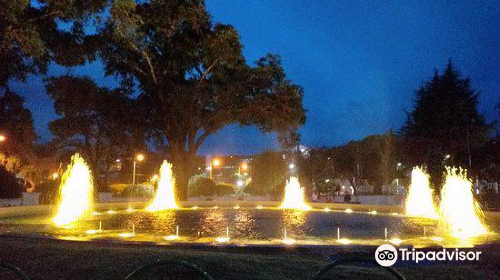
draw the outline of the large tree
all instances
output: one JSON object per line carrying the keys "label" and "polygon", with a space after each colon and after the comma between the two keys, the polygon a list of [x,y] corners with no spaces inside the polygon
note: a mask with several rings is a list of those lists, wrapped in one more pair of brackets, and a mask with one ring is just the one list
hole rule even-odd
{"label": "large tree", "polygon": [[[8,82],[13,79],[24,81],[29,74],[35,74],[44,73],[47,69],[48,64],[52,61],[65,65],[81,64],[93,55],[98,44],[97,36],[86,36],[84,30],[84,23],[107,5],[108,0],[39,0],[35,1],[27,0],[0,0],[0,88],[8,88]],[[59,27],[63,25],[71,26],[70,31]]]}
{"label": "large tree", "polygon": [[171,155],[181,198],[186,198],[188,178],[195,172],[192,163],[197,151],[207,137],[229,124],[256,125],[263,131],[277,131],[281,140],[285,141],[286,136],[293,136],[295,130],[305,122],[305,111],[302,106],[302,89],[287,79],[278,56],[268,55],[260,59],[252,66],[247,64],[242,54],[242,48],[237,31],[231,26],[212,22],[203,0],[145,1],[120,0],[112,3],[109,19],[103,31],[106,43],[102,53],[108,74],[120,74],[129,86],[134,81],[138,82],[140,90],[139,102],[145,112],[144,123],[151,128],[150,134],[165,154]]}
{"label": "large tree", "polygon": [[426,165],[431,174],[435,184],[439,184],[444,165],[458,165],[472,169],[473,165],[473,150],[486,143],[491,126],[486,123],[483,115],[478,112],[478,92],[473,89],[469,78],[462,78],[459,72],[454,67],[450,61],[442,74],[436,71],[433,77],[418,90],[413,110],[409,112],[407,122],[401,130],[405,141],[407,160],[414,165]]}
{"label": "large tree", "polygon": [[52,143],[60,150],[66,151],[71,153],[80,152],[89,163],[94,173],[96,182],[99,183],[97,175],[100,173],[107,174],[109,164],[117,158],[132,154],[134,148],[143,147],[141,128],[138,124],[137,116],[135,112],[133,100],[129,98],[127,93],[120,89],[112,90],[97,86],[93,81],[86,77],[61,76],[56,78],[51,78],[46,86],[47,92],[53,99],[56,112],[60,117],[49,124],[50,129],[54,136]]}

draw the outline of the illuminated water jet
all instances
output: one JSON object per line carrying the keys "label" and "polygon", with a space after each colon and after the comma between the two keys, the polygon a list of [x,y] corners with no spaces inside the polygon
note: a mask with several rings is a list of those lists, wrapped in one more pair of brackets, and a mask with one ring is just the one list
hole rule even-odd
{"label": "illuminated water jet", "polygon": [[176,232],[175,235],[170,235],[165,237],[165,241],[166,240],[170,241],[177,240],[180,238],[179,233],[179,227],[177,224],[176,228]]}
{"label": "illuminated water jet", "polygon": [[310,206],[305,203],[305,199],[304,190],[300,185],[299,181],[297,177],[292,176],[286,183],[285,190],[284,199],[280,207],[280,208],[284,209],[305,210],[309,210]]}
{"label": "illuminated water jet", "polygon": [[441,201],[439,211],[439,228],[445,232],[455,237],[462,238],[466,238],[478,236],[487,232],[486,228],[482,222],[483,213],[479,205],[473,196],[472,187],[472,183],[467,178],[467,171],[460,169],[447,167],[445,183],[441,191]]}
{"label": "illuminated water jet", "polygon": [[296,243],[296,240],[292,238],[288,238],[287,235],[287,231],[285,227],[284,231],[284,235],[282,240],[282,244],[283,243],[287,245],[292,245]]}
{"label": "illuminated water jet", "polygon": [[217,237],[215,240],[220,243],[226,243],[230,241],[229,233],[229,229],[227,226],[226,231],[226,236],[224,237]]}
{"label": "illuminated water jet", "polygon": [[157,211],[171,209],[178,209],[179,207],[177,204],[175,197],[175,188],[174,190],[175,181],[172,174],[172,165],[168,161],[164,160],[161,166],[160,171],[160,177],[158,181],[158,187],[153,202],[145,209],[148,211]]}
{"label": "illuminated water jet", "polygon": [[434,219],[438,217],[436,213],[433,201],[433,196],[432,191],[430,187],[429,180],[429,176],[423,169],[419,167],[415,167],[412,171],[411,176],[411,183],[405,205],[407,215],[415,217],[422,217]]}
{"label": "illuminated water jet", "polygon": [[92,177],[89,166],[79,154],[75,154],[72,158],[71,163],[61,178],[59,202],[57,208],[57,214],[52,219],[53,223],[58,226],[68,225],[69,224],[75,222],[91,213],[93,205],[93,186]]}

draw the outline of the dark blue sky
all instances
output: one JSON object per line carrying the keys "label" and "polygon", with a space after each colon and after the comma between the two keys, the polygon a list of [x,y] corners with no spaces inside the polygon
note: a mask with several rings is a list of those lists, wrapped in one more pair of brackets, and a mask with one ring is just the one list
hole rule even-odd
{"label": "dark blue sky", "polygon": [[[304,105],[308,111],[307,122],[300,130],[305,146],[336,145],[377,133],[383,133],[390,129],[399,130],[406,117],[404,110],[411,108],[414,91],[433,74],[434,68],[442,69],[450,57],[464,75],[470,76],[476,89],[480,90],[480,109],[490,121],[499,117],[494,107],[500,100],[500,1],[402,1],[272,0],[206,0],[209,10],[216,21],[234,25],[240,34],[247,60],[252,62],[269,52],[281,55],[284,67],[289,77],[305,89]],[[209,138],[201,149],[201,153],[227,154],[238,153],[254,153],[266,148],[277,148],[275,134],[263,135],[256,129],[232,126]],[[15,83],[13,87],[26,98],[28,107],[32,110],[38,133],[43,140],[51,138],[46,124],[56,117],[51,103],[44,91],[41,77],[31,77],[26,84]],[[94,63],[86,66],[69,69],[53,66],[50,70],[51,76],[66,73],[89,75],[102,84],[112,87],[118,85],[113,77],[104,78],[100,64]]]}

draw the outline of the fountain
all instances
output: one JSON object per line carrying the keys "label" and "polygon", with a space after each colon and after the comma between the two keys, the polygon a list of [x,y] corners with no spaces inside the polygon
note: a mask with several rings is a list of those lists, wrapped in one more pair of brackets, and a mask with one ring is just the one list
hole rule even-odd
{"label": "fountain", "polygon": [[439,212],[439,228],[445,232],[455,237],[462,238],[476,237],[487,232],[486,228],[481,221],[483,213],[479,205],[474,199],[472,189],[472,184],[467,178],[467,174],[466,170],[447,167],[445,183],[441,191],[441,200]]}
{"label": "fountain", "polygon": [[285,190],[284,199],[280,207],[280,208],[284,209],[305,210],[309,210],[310,206],[305,203],[305,199],[304,190],[300,185],[298,178],[292,175],[288,181],[287,179]]}
{"label": "fountain", "polygon": [[174,189],[175,181],[172,175],[172,165],[168,161],[164,160],[161,166],[160,171],[160,177],[158,182],[158,186],[155,197],[153,201],[146,209],[148,211],[157,211],[171,209],[178,209],[179,207],[177,204],[175,197],[175,191]]}
{"label": "fountain", "polygon": [[433,201],[433,196],[432,191],[430,187],[429,180],[429,176],[422,168],[418,167],[414,167],[411,174],[411,183],[405,205],[406,209],[406,214],[410,216],[417,217],[423,217],[427,218],[436,219],[437,217]]}
{"label": "fountain", "polygon": [[79,154],[75,154],[72,159],[71,163],[61,177],[59,201],[57,205],[57,214],[52,219],[53,223],[58,226],[63,226],[75,222],[91,213],[93,204],[93,185],[91,173],[89,167],[84,160]]}

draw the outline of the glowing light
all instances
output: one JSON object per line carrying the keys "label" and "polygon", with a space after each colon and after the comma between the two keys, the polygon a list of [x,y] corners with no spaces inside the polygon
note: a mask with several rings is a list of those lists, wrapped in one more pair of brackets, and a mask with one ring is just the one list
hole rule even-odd
{"label": "glowing light", "polygon": [[241,170],[246,171],[248,168],[248,164],[246,163],[242,163],[241,166]]}
{"label": "glowing light", "polygon": [[216,206],[213,206],[212,209],[218,209],[220,207]]}
{"label": "glowing light", "polygon": [[347,213],[353,213],[353,210],[348,208],[347,210],[346,208],[344,212]]}
{"label": "glowing light", "polygon": [[151,178],[151,181],[155,182],[158,181],[159,177],[158,174],[154,174]]}
{"label": "glowing light", "polygon": [[238,209],[240,209],[240,206],[237,205],[237,206],[232,207],[237,210]]}
{"label": "glowing light", "polygon": [[136,160],[139,161],[143,161],[144,159],[144,155],[143,154],[139,154],[136,156]]}
{"label": "glowing light", "polygon": [[397,245],[401,245],[399,244],[403,243],[403,240],[402,240],[398,238],[393,238],[389,240],[392,244]]}
{"label": "glowing light", "polygon": [[351,240],[344,238],[340,238],[342,239],[338,239],[337,242],[345,245],[351,244],[352,242]]}
{"label": "glowing light", "polygon": [[94,216],[98,216],[102,214],[98,212],[97,212],[92,212],[91,215]]}
{"label": "glowing light", "polygon": [[300,185],[298,178],[293,176],[286,182],[284,199],[280,207],[280,208],[284,209],[305,210],[309,210],[310,206],[305,203],[305,199],[304,190]]}
{"label": "glowing light", "polygon": [[200,209],[199,208],[198,206],[194,206],[190,208],[194,210]]}
{"label": "glowing light", "polygon": [[327,207],[322,210],[325,212],[329,212],[333,211],[329,208]]}
{"label": "glowing light", "polygon": [[376,215],[378,212],[374,210],[373,210],[369,212],[369,214]]}
{"label": "glowing light", "polygon": [[289,163],[289,169],[291,170],[295,168],[295,164],[291,163],[290,165]]}
{"label": "glowing light", "polygon": [[240,187],[241,187],[245,184],[244,183],[242,180],[238,180],[237,182],[237,186]]}
{"label": "glowing light", "polygon": [[2,142],[6,141],[6,136],[2,134],[0,134],[0,142]]}
{"label": "glowing light", "polygon": [[398,214],[400,213],[394,212],[390,215],[396,216],[400,215]]}
{"label": "glowing light", "polygon": [[111,209],[107,211],[107,213],[112,215],[118,213],[114,210]]}
{"label": "glowing light", "polygon": [[287,245],[292,245],[296,243],[296,240],[291,238],[284,238],[283,240],[282,238],[282,243],[283,243]]}
{"label": "glowing light", "polygon": [[135,209],[134,209],[130,207],[126,209],[126,212],[130,213],[135,212]]}
{"label": "glowing light", "polygon": [[439,212],[439,225],[440,229],[455,237],[462,238],[466,238],[478,236],[487,232],[486,228],[482,222],[483,213],[479,205],[474,199],[472,189],[472,183],[467,178],[467,173],[465,170],[447,167],[445,183],[441,191],[441,202]]}
{"label": "glowing light", "polygon": [[443,241],[443,238],[438,236],[434,236],[430,238],[430,239],[434,241],[439,242]]}
{"label": "glowing light", "polygon": [[263,206],[259,205],[255,207],[256,209],[260,210],[264,208]]}
{"label": "glowing light", "polygon": [[96,234],[102,232],[101,230],[97,230],[91,229],[92,230],[87,230],[86,233],[90,235]]}
{"label": "glowing light", "polygon": [[57,209],[57,214],[53,217],[52,222],[56,225],[60,226],[75,222],[91,213],[91,211],[93,204],[93,185],[92,178],[89,167],[79,154],[75,154],[72,158],[72,162],[62,176],[60,187],[60,197]]}
{"label": "glowing light", "polygon": [[146,209],[148,211],[157,211],[171,209],[178,209],[179,207],[177,204],[175,197],[175,191],[174,189],[175,181],[172,174],[172,164],[165,160],[162,164],[160,170],[160,177],[158,182],[158,186],[155,197],[153,201]]}
{"label": "glowing light", "polygon": [[180,239],[180,236],[176,235],[170,235],[163,238],[168,241],[172,241]]}
{"label": "glowing light", "polygon": [[415,167],[412,171],[411,176],[411,183],[405,205],[407,215],[415,217],[423,217],[427,218],[436,219],[437,217],[433,201],[433,196],[432,191],[430,187],[429,180],[429,176],[424,170],[419,167]]}
{"label": "glowing light", "polygon": [[60,175],[56,172],[55,171],[52,175],[53,180],[57,179],[59,176]]}
{"label": "glowing light", "polygon": [[220,165],[220,160],[218,159],[214,159],[212,162],[213,166],[217,167],[218,166]]}

